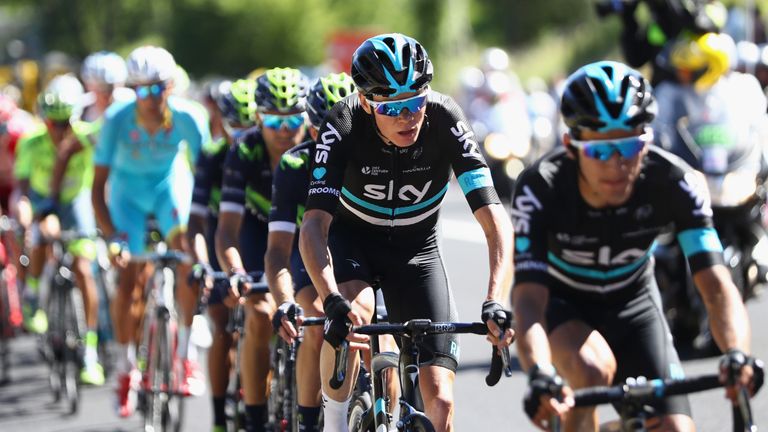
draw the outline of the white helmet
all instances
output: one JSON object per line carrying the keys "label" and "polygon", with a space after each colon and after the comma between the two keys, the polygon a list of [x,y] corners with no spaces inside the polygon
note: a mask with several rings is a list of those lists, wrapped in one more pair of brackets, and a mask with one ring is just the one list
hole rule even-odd
{"label": "white helmet", "polygon": [[142,46],[131,52],[126,61],[128,73],[127,84],[132,85],[153,82],[170,80],[173,79],[176,73],[176,63],[173,57],[168,51],[163,48],[152,46]]}
{"label": "white helmet", "polygon": [[482,58],[482,69],[485,71],[504,71],[508,69],[510,62],[508,54],[503,49],[496,47],[491,47],[483,51]]}
{"label": "white helmet", "polygon": [[81,76],[84,82],[95,82],[100,84],[117,85],[125,83],[127,76],[127,70],[125,62],[122,57],[115,53],[106,51],[100,51],[91,54],[84,60],[81,71]]}

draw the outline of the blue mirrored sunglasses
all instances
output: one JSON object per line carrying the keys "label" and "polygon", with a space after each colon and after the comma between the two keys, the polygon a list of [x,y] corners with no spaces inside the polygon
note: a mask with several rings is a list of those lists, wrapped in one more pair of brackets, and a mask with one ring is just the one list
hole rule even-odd
{"label": "blue mirrored sunglasses", "polygon": [[304,113],[297,113],[299,114],[287,115],[261,114],[261,117],[264,127],[277,130],[284,126],[289,130],[295,130],[304,125]]}
{"label": "blue mirrored sunglasses", "polygon": [[411,113],[415,113],[423,109],[426,104],[427,98],[427,93],[423,93],[412,97],[400,100],[388,102],[378,102],[366,99],[377,114],[394,117],[399,116],[405,108]]}
{"label": "blue mirrored sunglasses", "polygon": [[163,92],[166,88],[166,84],[161,82],[147,85],[143,85],[135,86],[134,89],[136,94],[139,99],[147,99],[150,95],[155,98],[160,97]]}
{"label": "blue mirrored sunglasses", "polygon": [[583,150],[584,154],[590,158],[602,161],[606,161],[612,158],[616,152],[624,159],[631,159],[638,155],[646,145],[652,141],[653,137],[653,132],[648,130],[641,135],[618,139],[594,140],[571,140],[572,145]]}

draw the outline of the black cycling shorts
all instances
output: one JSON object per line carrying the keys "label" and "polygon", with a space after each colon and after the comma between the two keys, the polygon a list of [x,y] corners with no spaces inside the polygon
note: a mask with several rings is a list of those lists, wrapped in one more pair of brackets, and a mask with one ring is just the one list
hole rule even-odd
{"label": "black cycling shorts", "polygon": [[[406,241],[402,239],[394,240],[369,232],[360,232],[350,227],[333,224],[328,238],[337,282],[341,283],[353,280],[361,280],[373,285],[376,280],[383,293],[389,323],[403,323],[411,319],[429,319],[436,322],[457,321],[458,314],[448,281],[435,234]],[[455,371],[458,365],[459,353],[458,335],[445,334],[426,337],[420,347],[420,366],[435,365]]]}
{"label": "black cycling shorts", "polygon": [[[573,293],[573,289],[555,285],[550,291],[550,297],[546,312],[548,334],[560,325],[571,320],[582,321],[596,330],[605,338],[616,359],[617,369],[613,384],[623,384],[628,377],[644,376],[649,379],[660,378],[682,378],[683,370],[668,326],[662,311],[658,288],[653,278],[646,278],[646,282],[638,288],[629,287],[621,293],[606,296],[578,293]],[[690,404],[686,395],[669,398],[659,402],[649,404],[657,415],[680,414],[691,416]]]}

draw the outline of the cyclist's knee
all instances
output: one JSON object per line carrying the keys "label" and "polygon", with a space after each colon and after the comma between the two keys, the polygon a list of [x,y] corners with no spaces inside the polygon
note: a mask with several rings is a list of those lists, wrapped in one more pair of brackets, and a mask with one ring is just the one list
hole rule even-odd
{"label": "cyclist's knee", "polygon": [[301,346],[306,346],[307,348],[319,353],[321,349],[323,341],[323,326],[309,326],[304,328],[304,339]]}
{"label": "cyclist's knee", "polygon": [[263,309],[258,309],[254,307],[249,310],[246,319],[246,338],[253,340],[259,345],[264,345],[268,344],[273,332],[271,323],[270,314],[265,312]]}
{"label": "cyclist's knee", "polygon": [[577,387],[581,387],[605,385],[610,385],[615,374],[615,364],[599,361],[596,356],[581,352],[576,355],[572,355],[566,360],[566,364],[561,366],[563,376],[573,385]]}

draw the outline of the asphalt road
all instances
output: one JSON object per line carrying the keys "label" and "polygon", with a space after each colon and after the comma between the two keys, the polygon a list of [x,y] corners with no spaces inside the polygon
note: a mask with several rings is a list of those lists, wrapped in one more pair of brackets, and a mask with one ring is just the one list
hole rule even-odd
{"label": "asphalt road", "polygon": [[[38,357],[33,339],[26,337],[14,341],[12,358],[13,362],[12,383],[0,388],[0,431],[81,431],[96,432],[140,430],[140,420],[138,416],[128,420],[120,420],[114,415],[112,387],[111,383],[101,388],[84,388],[80,412],[74,416],[64,416],[64,406],[53,404],[48,385],[48,372]],[[467,335],[461,337],[461,363],[456,382],[456,405],[455,424],[457,432],[491,430],[524,431],[535,430],[522,412],[522,399],[525,388],[525,377],[518,371],[510,378],[503,378],[497,386],[490,388],[485,385],[484,378],[488,366],[490,347],[482,337]],[[477,321],[487,284],[487,251],[482,234],[457,188],[451,187],[442,211],[444,257],[462,320]],[[721,391],[712,391],[691,396],[695,423],[700,431],[718,432],[730,430],[730,410]],[[753,350],[759,358],[768,359],[768,334],[764,329],[768,328],[768,299],[764,296],[748,305],[753,331]],[[211,422],[210,405],[208,396],[186,400],[185,431],[209,431]],[[712,373],[716,370],[717,358],[684,361],[685,372],[690,375]],[[758,425],[768,426],[768,392],[763,390],[753,402],[753,408]],[[601,418],[605,420],[618,417],[611,408],[600,408]]]}

